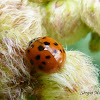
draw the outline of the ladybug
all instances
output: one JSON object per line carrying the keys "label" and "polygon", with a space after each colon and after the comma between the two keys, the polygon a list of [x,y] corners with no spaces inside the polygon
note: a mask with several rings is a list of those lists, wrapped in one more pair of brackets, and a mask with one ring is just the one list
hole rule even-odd
{"label": "ladybug", "polygon": [[36,38],[30,41],[29,44],[28,48],[27,48],[25,53],[26,55],[27,60],[30,62],[31,66],[31,68],[35,68],[38,72],[39,71],[46,73],[54,73],[60,70],[64,65],[66,57],[66,54],[64,49],[61,44],[60,44],[56,41],[53,39],[49,37],[45,36],[46,37],[42,37]]}

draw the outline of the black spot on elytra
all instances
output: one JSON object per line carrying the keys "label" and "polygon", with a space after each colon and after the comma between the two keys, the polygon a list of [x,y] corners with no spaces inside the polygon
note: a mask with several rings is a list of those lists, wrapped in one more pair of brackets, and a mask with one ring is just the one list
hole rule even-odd
{"label": "black spot on elytra", "polygon": [[62,50],[60,49],[61,54],[62,52]]}
{"label": "black spot on elytra", "polygon": [[38,48],[39,51],[43,51],[44,49],[44,47],[40,45]]}
{"label": "black spot on elytra", "polygon": [[28,48],[27,52],[30,53],[30,50]]}
{"label": "black spot on elytra", "polygon": [[34,63],[33,60],[31,58],[30,62],[33,66]]}
{"label": "black spot on elytra", "polygon": [[50,45],[50,43],[48,42],[44,42],[45,45]]}
{"label": "black spot on elytra", "polygon": [[54,53],[57,53],[56,49],[55,51],[54,49]]}
{"label": "black spot on elytra", "polygon": [[50,59],[50,56],[46,56],[46,59]]}
{"label": "black spot on elytra", "polygon": [[54,45],[58,46],[57,45],[59,44],[55,42]]}
{"label": "black spot on elytra", "polygon": [[37,60],[41,59],[40,58],[40,55],[38,55],[34,58]]}
{"label": "black spot on elytra", "polygon": [[37,67],[41,70],[44,68],[42,67],[44,66],[40,65]]}
{"label": "black spot on elytra", "polygon": [[33,46],[35,45],[31,45],[31,48],[35,47]]}
{"label": "black spot on elytra", "polygon": [[43,39],[47,38],[45,37],[41,38]]}
{"label": "black spot on elytra", "polygon": [[47,63],[43,62],[41,63],[45,65]]}
{"label": "black spot on elytra", "polygon": [[63,49],[64,54],[65,52],[65,50]]}

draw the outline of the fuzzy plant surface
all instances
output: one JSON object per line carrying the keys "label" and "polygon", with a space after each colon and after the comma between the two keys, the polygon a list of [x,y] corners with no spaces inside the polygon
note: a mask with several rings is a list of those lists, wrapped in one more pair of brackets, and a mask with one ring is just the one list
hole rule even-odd
{"label": "fuzzy plant surface", "polygon": [[[5,1],[0,0],[0,78],[0,99],[5,100],[9,99],[12,100],[18,99],[21,100],[25,100],[26,96],[23,94],[27,93],[29,93],[25,91],[30,90],[30,88],[28,84],[26,88],[26,84],[30,83],[28,82],[30,75],[28,72],[27,68],[24,63],[25,62],[24,57],[24,50],[27,46],[29,41],[34,38],[42,36],[44,32],[41,23],[42,25],[42,17],[40,13],[40,8],[36,5],[35,7],[31,7],[28,3],[27,0],[24,0],[22,3],[22,0],[14,0],[16,1],[10,0],[3,0]],[[22,88],[25,87],[24,89]]]}
{"label": "fuzzy plant surface", "polygon": [[92,52],[96,52],[100,51],[100,36],[96,33],[92,33],[91,39],[89,45],[89,47]]}
{"label": "fuzzy plant surface", "polygon": [[[27,0],[23,0],[23,2],[20,0],[14,0],[16,1],[10,0],[3,0],[5,1],[0,0],[0,31],[5,30],[9,30],[13,28],[19,31],[21,32],[19,33],[22,33],[35,34],[35,38],[36,37],[42,36],[42,35],[44,32],[42,26],[42,17],[40,13],[40,8],[41,7],[37,6],[37,4],[34,4],[35,7],[31,7],[30,5],[32,4],[28,4],[28,1]],[[38,36],[37,35],[38,33]]]}
{"label": "fuzzy plant surface", "polygon": [[80,7],[81,8],[80,11],[82,21],[86,23],[94,32],[98,33],[99,37],[100,35],[100,0],[81,0]]}
{"label": "fuzzy plant surface", "polygon": [[55,39],[61,43],[61,44],[65,44],[70,45],[74,43],[87,35],[90,30],[81,20],[79,9],[80,9],[79,6],[80,3],[78,2],[81,0],[56,0],[49,2],[45,7],[45,12],[46,12],[44,16],[43,25],[45,26],[47,33],[47,35]]}
{"label": "fuzzy plant surface", "polygon": [[3,100],[28,100],[27,97],[31,95],[35,95],[38,100],[66,100],[66,98],[69,100],[93,100],[97,99],[98,100],[100,99],[99,95],[93,95],[83,94],[84,91],[88,92],[92,92],[95,93],[95,91],[100,91],[99,89],[98,74],[98,70],[92,63],[91,59],[84,54],[78,51],[67,51],[66,49],[66,62],[63,68],[63,69],[56,73],[51,74],[41,73],[37,71],[34,68],[31,72],[30,70],[30,66],[25,58],[25,51],[27,47],[29,41],[37,37],[43,36],[44,31],[42,27],[42,20],[40,12],[40,8],[36,5],[35,8],[28,4],[25,0],[22,3],[22,0],[14,0],[16,1],[10,0],[3,0],[5,1],[0,0],[0,99]]}

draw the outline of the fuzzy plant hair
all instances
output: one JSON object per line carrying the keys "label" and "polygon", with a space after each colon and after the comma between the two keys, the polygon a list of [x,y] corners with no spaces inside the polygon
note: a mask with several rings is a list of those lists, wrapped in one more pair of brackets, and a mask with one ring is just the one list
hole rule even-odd
{"label": "fuzzy plant hair", "polygon": [[86,23],[94,32],[98,33],[99,37],[100,35],[100,20],[99,22],[100,16],[100,1],[98,0],[81,0],[80,5],[80,9],[81,7],[80,12],[82,21]]}
{"label": "fuzzy plant hair", "polygon": [[31,96],[35,95],[38,100],[89,100],[93,100],[97,99],[99,100],[99,95],[95,94],[89,94],[90,92],[94,93],[100,91],[99,89],[98,74],[98,70],[92,63],[91,59],[84,54],[78,51],[67,51],[66,49],[66,61],[64,66],[63,69],[56,73],[51,74],[41,73],[37,71],[34,68],[31,72],[29,68],[30,67],[26,59],[25,58],[25,51],[30,40],[37,37],[43,36],[44,31],[41,24],[42,24],[42,17],[40,13],[40,8],[36,5],[34,3],[34,6],[25,1],[19,0],[14,0],[16,1],[10,0],[3,0],[5,1],[0,0],[0,99],[3,100],[28,100],[27,96],[33,95]]}
{"label": "fuzzy plant hair", "polygon": [[45,11],[46,13],[43,18],[44,19],[43,21],[43,25],[45,26],[47,33],[47,35],[55,39],[61,43],[64,44],[70,45],[81,39],[87,35],[90,31],[90,30],[81,20],[79,9],[80,9],[79,6],[79,0],[54,0],[50,2],[45,6]]}
{"label": "fuzzy plant hair", "polygon": [[0,31],[5,30],[9,30],[13,28],[20,31],[20,33],[23,33],[34,34],[36,38],[38,33],[38,36],[41,36],[43,34],[42,21],[42,17],[40,13],[40,7],[35,4],[35,7],[28,6],[31,4],[27,5],[29,4],[25,1],[27,0],[22,1],[24,0],[14,0],[16,1],[10,0],[3,0],[5,1],[0,0]]}

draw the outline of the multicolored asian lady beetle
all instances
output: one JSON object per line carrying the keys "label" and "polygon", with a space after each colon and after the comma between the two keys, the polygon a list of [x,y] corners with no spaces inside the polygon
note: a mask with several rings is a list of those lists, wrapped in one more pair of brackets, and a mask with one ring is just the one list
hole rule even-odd
{"label": "multicolored asian lady beetle", "polygon": [[53,39],[49,37],[45,36],[46,37],[41,37],[34,39],[33,40],[29,42],[29,45],[27,49],[26,50],[26,56],[27,60],[31,63],[32,67],[30,68],[36,68],[36,70],[47,73],[54,73],[60,70],[64,65],[64,63],[66,58],[66,54],[64,49],[58,42]]}

